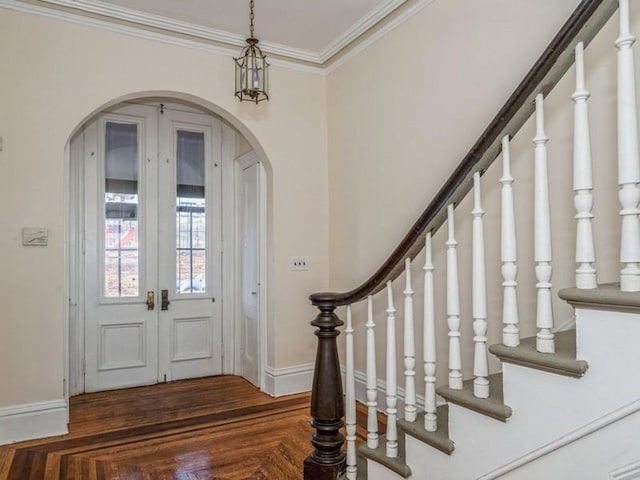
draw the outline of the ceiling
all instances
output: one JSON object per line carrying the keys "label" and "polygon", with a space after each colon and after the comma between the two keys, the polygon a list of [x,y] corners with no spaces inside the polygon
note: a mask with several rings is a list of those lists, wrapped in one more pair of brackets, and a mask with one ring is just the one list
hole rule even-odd
{"label": "ceiling", "polygon": [[[255,33],[266,51],[289,58],[315,63],[324,63],[336,53],[387,16],[408,0],[255,0]],[[249,0],[41,0],[48,5],[71,8],[85,14],[95,14],[115,20],[186,34],[235,46],[243,44],[249,32]]]}

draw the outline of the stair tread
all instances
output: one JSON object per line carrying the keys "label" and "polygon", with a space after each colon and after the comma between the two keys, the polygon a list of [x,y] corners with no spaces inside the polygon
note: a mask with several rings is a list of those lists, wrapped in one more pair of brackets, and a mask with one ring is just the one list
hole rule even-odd
{"label": "stair tread", "polygon": [[496,344],[489,347],[489,351],[504,362],[516,364],[557,374],[578,378],[584,375],[588,367],[587,361],[576,359],[576,338],[574,330],[555,333],[556,352],[552,354],[536,352],[536,336],[523,339],[518,347],[508,347],[501,344]]}
{"label": "stair tread", "polygon": [[502,373],[497,373],[489,376],[490,386],[490,396],[485,399],[475,397],[473,393],[473,378],[463,382],[463,388],[459,390],[452,389],[447,386],[440,387],[436,390],[438,394],[450,402],[464,407],[504,422],[512,415],[512,409],[503,403]]}
{"label": "stair tread", "polygon": [[401,436],[399,436],[399,448],[398,457],[394,458],[390,458],[386,456],[386,435],[380,435],[379,440],[379,446],[375,449],[371,449],[365,444],[359,446],[358,451],[359,455],[375,461],[388,468],[404,478],[410,477],[412,473],[410,467],[406,464],[406,460],[404,454],[404,448],[400,448],[400,444]]}
{"label": "stair tread", "polygon": [[627,308],[637,310],[640,306],[640,295],[636,292],[621,292],[619,283],[608,283],[606,284],[599,284],[596,289],[589,289],[567,288],[563,289],[558,292],[559,297],[574,306],[585,306],[610,307]]}
{"label": "stair tread", "polygon": [[453,441],[449,440],[448,405],[442,405],[437,408],[437,431],[433,432],[426,431],[424,427],[424,420],[425,412],[419,413],[415,422],[410,422],[403,420],[398,420],[398,428],[407,434],[449,455],[453,452],[455,446]]}

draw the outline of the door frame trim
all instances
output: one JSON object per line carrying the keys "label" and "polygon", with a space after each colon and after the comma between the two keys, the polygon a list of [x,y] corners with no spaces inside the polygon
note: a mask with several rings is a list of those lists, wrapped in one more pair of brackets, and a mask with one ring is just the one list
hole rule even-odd
{"label": "door frame trim", "polygon": [[[240,216],[240,182],[242,171],[254,164],[258,164],[257,173],[258,193],[256,206],[258,215],[257,236],[257,244],[258,292],[258,373],[259,389],[265,392],[266,384],[266,353],[267,349],[266,320],[266,287],[267,283],[266,268],[267,248],[265,231],[266,233],[266,199],[265,176],[263,167],[258,158],[257,154],[253,149],[235,159],[234,172],[235,177],[234,184],[234,232],[236,240],[240,238],[240,226],[238,220]],[[234,324],[235,328],[234,343],[235,347],[234,358],[234,373],[239,374],[242,370],[242,362],[240,354],[241,338],[238,329],[241,321],[242,311],[242,295],[240,283],[240,274],[235,279],[235,293],[234,304],[236,308]],[[240,272],[242,258],[240,249],[235,249],[235,261],[238,268],[237,272]]]}
{"label": "door frame trim", "polygon": [[[76,163],[81,164],[85,157],[84,146],[85,125],[102,112],[117,108],[118,103],[106,107],[85,120],[74,132],[65,146],[65,238],[64,285],[63,354],[64,368],[63,391],[67,407],[67,421],[69,413],[69,397],[84,390],[84,340],[82,332],[77,332],[72,345],[71,328],[77,328],[77,322],[84,328],[84,311],[82,303],[82,287],[73,287],[72,281],[79,285],[84,281],[83,270],[83,225],[78,223],[84,210],[77,200],[82,188]],[[237,249],[233,249],[235,233],[235,210],[237,191],[237,174],[238,162],[243,156],[235,158],[235,142],[224,141],[224,136],[229,134],[234,141],[237,135],[246,136],[228,123],[224,117],[203,106],[204,110],[222,121],[223,137],[223,155],[231,153],[222,164],[222,178],[223,278],[228,278],[233,285],[237,276]],[[260,294],[258,327],[259,331],[259,390],[264,391],[266,383],[267,348],[268,282],[268,234],[268,182],[266,169],[253,149],[250,153],[259,165],[258,172],[259,193],[257,206],[259,218],[258,234]],[[235,328],[237,324],[234,289],[224,289],[224,284],[229,283],[223,280],[223,374],[237,374],[235,358],[238,347],[235,337]],[[82,150],[78,158],[73,159],[72,143],[77,137],[81,138]],[[72,358],[73,349],[82,360]],[[71,370],[72,360],[79,364]],[[75,319],[71,318],[75,307]],[[225,143],[230,150],[225,152]]]}

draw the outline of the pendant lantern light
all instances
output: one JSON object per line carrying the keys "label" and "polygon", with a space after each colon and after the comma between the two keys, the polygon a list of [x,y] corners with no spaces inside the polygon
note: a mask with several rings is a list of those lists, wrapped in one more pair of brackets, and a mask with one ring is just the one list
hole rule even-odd
{"label": "pendant lantern light", "polygon": [[254,35],[254,0],[250,0],[250,37],[246,39],[247,44],[243,49],[239,57],[235,59],[235,95],[241,101],[249,101],[257,103],[265,100],[269,100],[268,87],[268,69],[269,65],[266,60],[266,56],[257,45],[259,41]]}

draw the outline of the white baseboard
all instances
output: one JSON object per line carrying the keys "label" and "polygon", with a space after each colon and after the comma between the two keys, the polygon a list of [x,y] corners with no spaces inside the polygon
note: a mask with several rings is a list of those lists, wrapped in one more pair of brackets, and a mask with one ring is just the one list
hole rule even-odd
{"label": "white baseboard", "polygon": [[[311,363],[289,367],[279,368],[266,367],[266,377],[265,392],[270,395],[277,397],[285,395],[310,391],[312,385],[314,368],[314,364]],[[366,376],[365,372],[355,370],[355,382],[356,400],[366,403]],[[386,382],[381,379],[377,379],[378,401],[378,410],[384,411],[386,399]],[[398,409],[400,410],[404,407],[405,393],[405,388],[397,387]],[[416,394],[416,403],[419,409],[424,409],[424,396],[420,394]],[[344,380],[345,370],[343,365],[341,368],[344,386]],[[445,402],[438,397],[438,405]]]}
{"label": "white baseboard", "polygon": [[[358,370],[354,371],[355,383],[355,392],[356,400],[362,403],[367,403],[366,390],[366,373]],[[381,379],[377,379],[377,407],[378,411],[383,412],[385,411],[386,401],[386,382]],[[404,387],[397,386],[397,395],[398,403],[397,408],[400,413],[404,409],[405,397],[406,399]],[[424,396],[418,392],[416,395],[416,404],[419,411],[424,410]],[[446,403],[443,399],[437,396],[437,404],[440,405]],[[343,365],[341,368],[344,386],[345,368]],[[399,418],[403,418],[401,414]]]}
{"label": "white baseboard", "polygon": [[310,391],[312,385],[314,369],[314,364],[310,363],[290,367],[278,368],[267,367],[265,378],[265,392],[275,397],[292,394]]}
{"label": "white baseboard", "polygon": [[68,433],[67,424],[67,409],[66,402],[62,399],[7,407],[0,407],[0,445],[22,441],[59,435]]}

